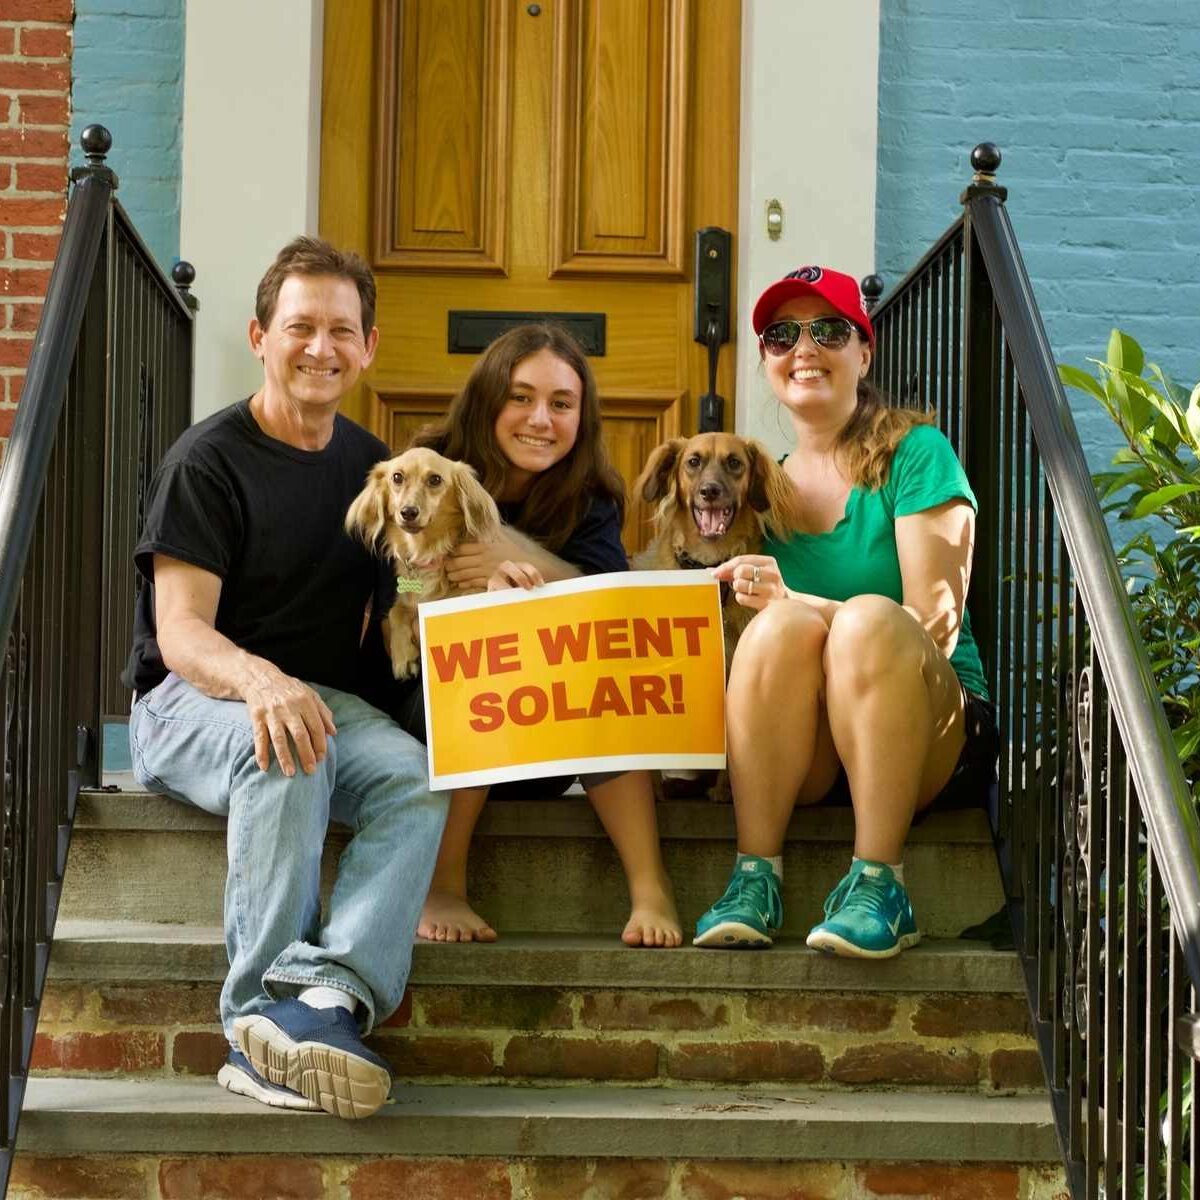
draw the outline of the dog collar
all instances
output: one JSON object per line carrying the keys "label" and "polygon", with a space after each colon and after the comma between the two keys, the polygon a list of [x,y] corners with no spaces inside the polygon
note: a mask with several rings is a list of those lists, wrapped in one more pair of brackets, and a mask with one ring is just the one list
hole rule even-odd
{"label": "dog collar", "polygon": [[718,564],[704,563],[696,559],[683,550],[675,550],[675,556],[678,568],[687,570],[700,569],[708,569]]}
{"label": "dog collar", "polygon": [[397,594],[410,594],[421,593],[424,589],[424,585],[421,579],[405,575],[399,575],[397,578]]}
{"label": "dog collar", "polygon": [[[709,569],[718,564],[707,564],[701,562],[682,550],[676,550],[675,555],[678,568],[686,570],[703,569]],[[720,602],[723,607],[728,600],[731,592],[731,585],[727,582],[720,582]]]}

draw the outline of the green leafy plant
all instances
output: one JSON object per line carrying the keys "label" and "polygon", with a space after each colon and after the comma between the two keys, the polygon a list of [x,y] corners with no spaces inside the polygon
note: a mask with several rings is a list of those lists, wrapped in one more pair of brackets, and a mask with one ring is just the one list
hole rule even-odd
{"label": "green leafy plant", "polygon": [[1200,800],[1200,446],[1200,383],[1189,393],[1172,382],[1155,363],[1147,363],[1141,346],[1129,334],[1113,329],[1105,360],[1088,359],[1097,368],[1095,376],[1068,364],[1058,367],[1063,383],[1096,398],[1120,430],[1126,444],[1112,457],[1112,469],[1092,476],[1104,509],[1125,521],[1155,518],[1164,523],[1157,538],[1143,526],[1116,552],[1166,710],[1180,761],[1198,804]]}

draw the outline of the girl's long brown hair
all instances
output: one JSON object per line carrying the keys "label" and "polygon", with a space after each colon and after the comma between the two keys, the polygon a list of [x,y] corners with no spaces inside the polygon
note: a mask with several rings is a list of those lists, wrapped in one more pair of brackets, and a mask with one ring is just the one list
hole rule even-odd
{"label": "girl's long brown hair", "polygon": [[444,421],[420,431],[411,444],[429,447],[451,459],[467,462],[475,469],[484,487],[495,498],[502,493],[510,464],[498,446],[494,431],[497,417],[509,398],[512,374],[519,361],[546,348],[573,369],[581,382],[580,422],[575,444],[563,459],[535,477],[521,508],[521,529],[553,552],[561,547],[584,516],[594,496],[612,498],[623,520],[625,497],[623,480],[611,463],[603,441],[598,390],[582,348],[570,333],[553,323],[520,325],[499,336],[480,356],[461,391],[454,397]]}

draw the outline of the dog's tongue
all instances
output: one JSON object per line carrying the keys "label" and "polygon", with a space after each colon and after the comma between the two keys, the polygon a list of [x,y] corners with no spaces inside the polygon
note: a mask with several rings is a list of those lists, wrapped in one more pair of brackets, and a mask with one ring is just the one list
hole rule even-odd
{"label": "dog's tongue", "polygon": [[698,529],[702,537],[719,537],[725,535],[729,513],[729,509],[697,508],[695,512],[697,520]]}

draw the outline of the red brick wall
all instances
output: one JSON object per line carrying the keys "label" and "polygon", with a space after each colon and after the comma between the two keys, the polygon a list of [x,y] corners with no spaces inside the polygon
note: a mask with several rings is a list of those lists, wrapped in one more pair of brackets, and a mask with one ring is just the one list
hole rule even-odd
{"label": "red brick wall", "polygon": [[0,457],[10,432],[66,208],[70,107],[73,0],[0,0]]}

